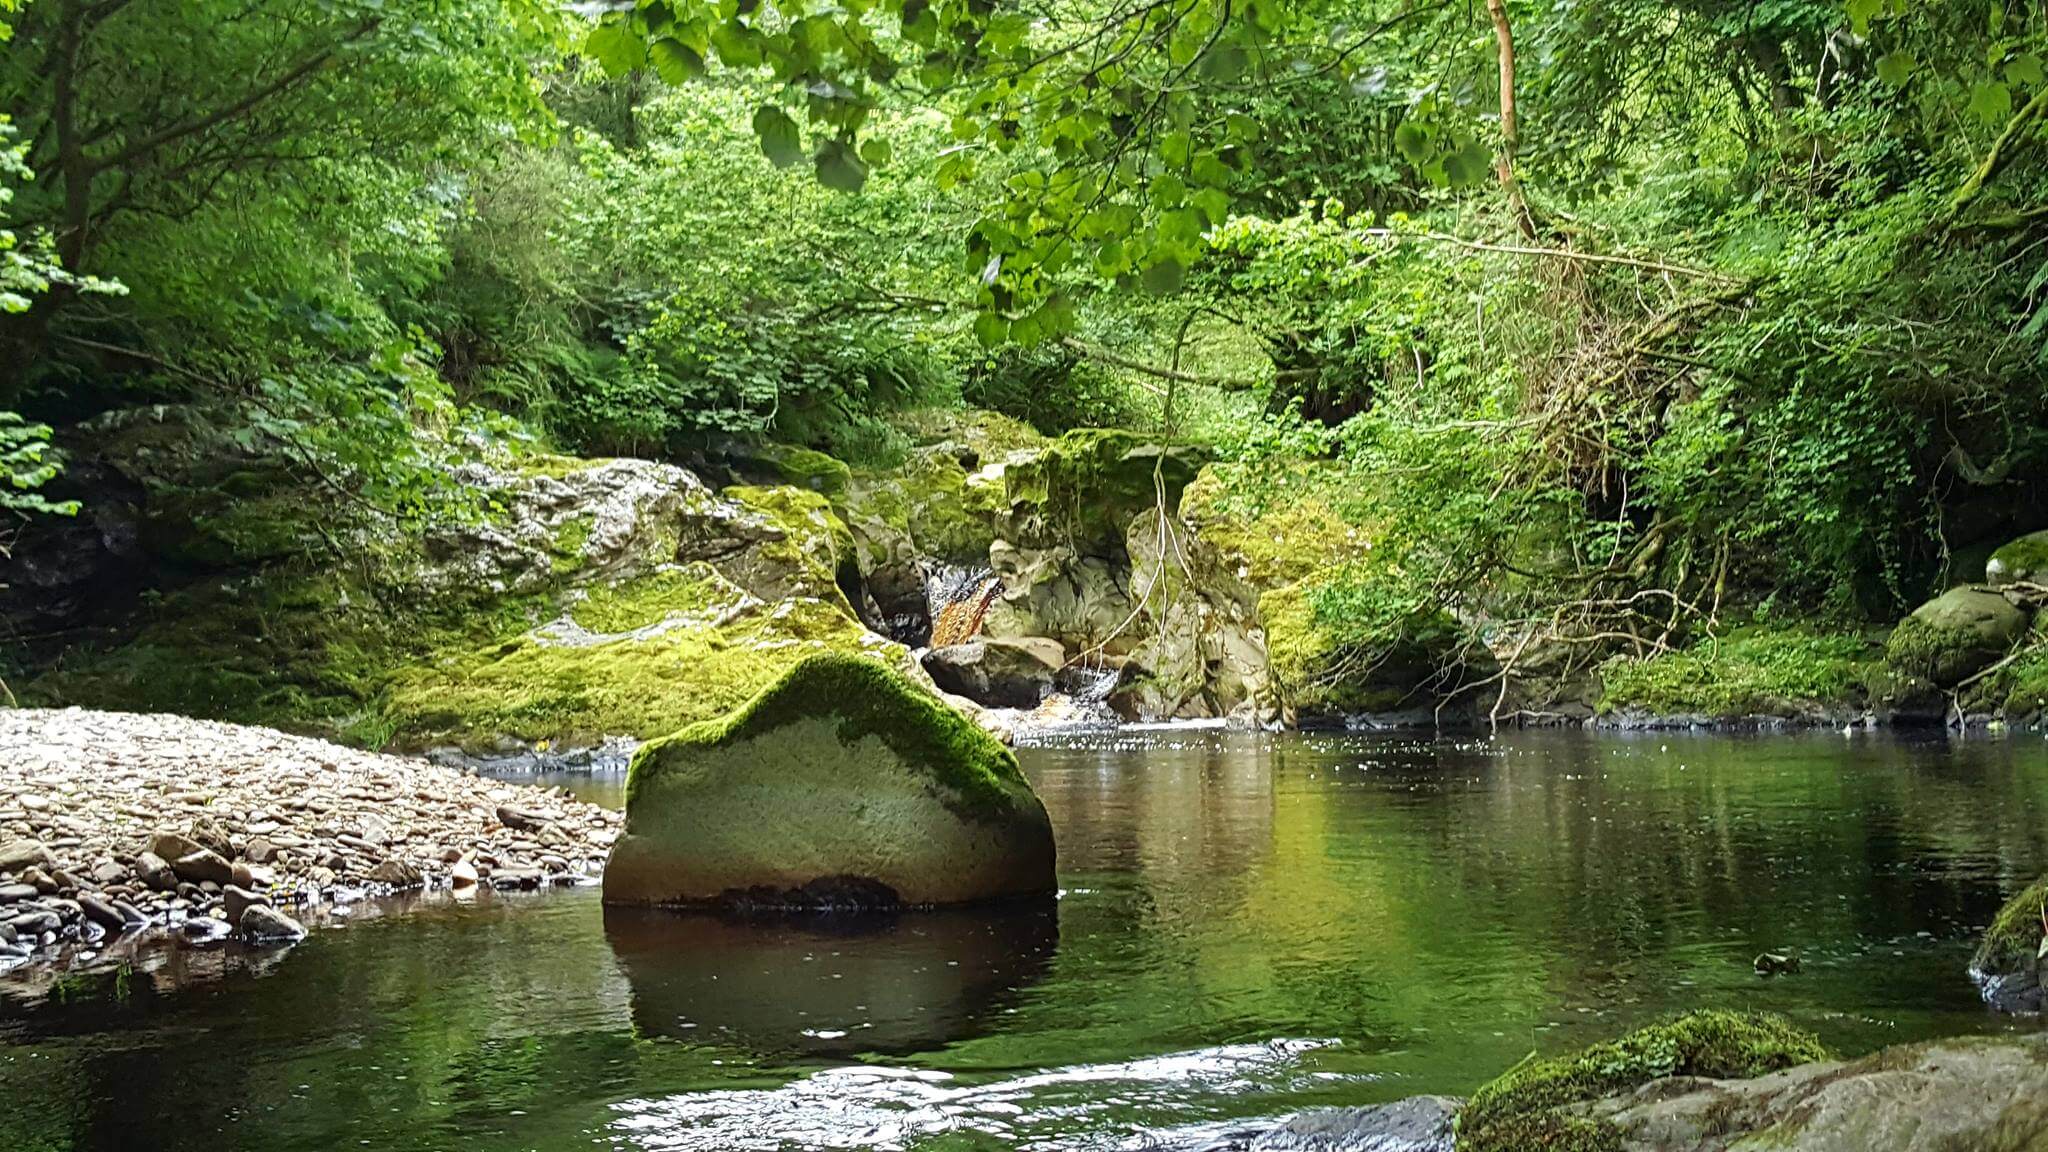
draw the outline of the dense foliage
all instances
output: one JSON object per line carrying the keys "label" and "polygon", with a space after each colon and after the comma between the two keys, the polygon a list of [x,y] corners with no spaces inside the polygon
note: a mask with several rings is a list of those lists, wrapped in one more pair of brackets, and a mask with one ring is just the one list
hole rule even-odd
{"label": "dense foliage", "polygon": [[798,0],[643,0],[589,17],[540,0],[35,0],[9,13],[0,100],[16,134],[0,165],[0,341],[14,370],[0,380],[0,509],[39,514],[94,493],[63,490],[49,434],[145,404],[198,406],[222,435],[204,451],[265,465],[199,470],[210,493],[243,500],[289,483],[316,494],[294,506],[314,518],[414,524],[465,505],[451,468],[485,443],[705,461],[770,438],[882,463],[903,449],[894,412],[973,403],[1056,430],[1090,423],[1141,426],[1208,441],[1243,468],[1232,497],[1247,516],[1285,504],[1294,461],[1320,460],[1329,510],[1373,548],[1310,581],[1317,624],[1361,657],[1449,634],[1476,688],[1502,660],[1565,646],[1568,665],[1682,650],[1753,614],[1887,621],[2015,532],[2041,524],[2043,458],[2048,27],[2038,6],[1995,0],[1736,0],[1318,4],[1310,0],[1092,0],[1029,10],[977,0],[893,0],[813,11]]}

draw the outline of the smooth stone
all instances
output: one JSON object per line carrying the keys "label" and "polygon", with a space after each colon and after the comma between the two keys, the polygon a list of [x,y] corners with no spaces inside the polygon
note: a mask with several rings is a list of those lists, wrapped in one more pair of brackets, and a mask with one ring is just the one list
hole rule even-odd
{"label": "smooth stone", "polygon": [[397,859],[386,859],[375,866],[369,873],[367,878],[370,882],[387,885],[395,889],[410,889],[420,887],[424,881],[422,873],[415,866]]}
{"label": "smooth stone", "polygon": [[172,861],[172,870],[180,879],[197,884],[211,883],[224,884],[232,881],[232,868],[224,858],[209,849],[201,849]]}
{"label": "smooth stone", "polygon": [[987,706],[1025,709],[1036,708],[1054,690],[1055,679],[1066,660],[1064,649],[1058,641],[1042,637],[988,638],[927,651],[921,663],[939,689]]}
{"label": "smooth stone", "polygon": [[552,824],[551,818],[546,815],[507,805],[501,805],[496,808],[495,813],[498,822],[508,828],[520,831],[535,831]]}
{"label": "smooth stone", "polygon": [[54,932],[62,928],[62,919],[58,913],[41,909],[31,911],[19,912],[7,921],[19,936],[34,938],[46,932]]}
{"label": "smooth stone", "polygon": [[242,854],[244,859],[253,864],[262,865],[272,863],[278,855],[279,846],[271,840],[260,835],[251,839],[245,846]]}
{"label": "smooth stone", "polygon": [[191,838],[182,834],[168,831],[158,831],[152,835],[146,847],[147,851],[167,861],[176,861],[182,858],[204,850],[204,846]]}
{"label": "smooth stone", "polygon": [[0,905],[12,904],[27,900],[33,899],[39,894],[37,888],[33,884],[19,883],[0,885]]}
{"label": "smooth stone", "polygon": [[120,932],[128,926],[127,917],[114,905],[96,895],[88,893],[78,897],[78,903],[85,917],[92,922],[112,932]]}
{"label": "smooth stone", "polygon": [[0,872],[20,873],[31,867],[55,867],[56,861],[50,850],[41,842],[33,840],[18,840],[0,845]]}
{"label": "smooth stone", "polygon": [[230,886],[223,890],[223,905],[224,919],[231,924],[240,924],[243,913],[250,907],[268,902],[256,893],[237,886]]}
{"label": "smooth stone", "polygon": [[265,904],[254,904],[245,908],[236,923],[236,931],[243,939],[253,943],[282,943],[302,939],[308,933],[300,923],[281,912]]}
{"label": "smooth stone", "polygon": [[480,877],[476,867],[467,860],[458,859],[450,868],[450,879],[452,887],[459,890],[476,887]]}
{"label": "smooth stone", "polygon": [[160,891],[174,891],[177,885],[175,874],[168,863],[161,856],[149,851],[143,851],[135,861],[135,872],[148,888]]}

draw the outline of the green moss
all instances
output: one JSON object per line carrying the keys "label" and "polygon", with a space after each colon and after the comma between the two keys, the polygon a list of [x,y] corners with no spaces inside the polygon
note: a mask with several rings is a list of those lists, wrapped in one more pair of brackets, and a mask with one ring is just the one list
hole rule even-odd
{"label": "green moss", "polygon": [[2011,665],[1985,680],[1983,690],[1973,699],[1965,701],[1965,707],[1971,711],[1997,708],[2008,722],[2018,723],[2048,715],[2048,650],[2041,650],[2017,660]]}
{"label": "green moss", "polygon": [[594,528],[594,522],[588,518],[573,518],[565,521],[556,528],[551,545],[551,570],[558,575],[566,575],[582,567],[583,554]]}
{"label": "green moss", "polygon": [[2036,963],[2044,940],[2044,905],[2048,905],[2048,878],[2044,878],[2022,892],[2005,905],[1986,932],[1971,963],[1973,970],[1991,974],[2009,974]]}
{"label": "green moss", "polygon": [[1304,581],[1263,594],[1258,607],[1265,631],[1269,673],[1281,699],[1301,716],[1336,716],[1395,711],[1407,704],[1411,687],[1362,674],[1369,662],[1348,660],[1344,646],[1316,616],[1313,581]]}
{"label": "green moss", "polygon": [[2025,579],[2037,580],[2048,573],[2048,532],[2037,532],[2023,536],[2000,547],[1992,554],[1987,563],[1986,577],[1996,584]]}
{"label": "green moss", "polygon": [[609,462],[606,458],[594,458],[538,453],[519,455],[512,466],[519,475],[560,479]]}
{"label": "green moss", "polygon": [[1716,1011],[1693,1012],[1566,1057],[1528,1060],[1475,1092],[1458,1120],[1458,1146],[1461,1152],[1612,1152],[1620,1147],[1620,1133],[1606,1122],[1565,1112],[1565,1108],[1629,1090],[1655,1079],[1677,1075],[1745,1079],[1828,1057],[1818,1040],[1776,1016]]}
{"label": "green moss", "polygon": [[614,635],[644,629],[676,618],[706,615],[733,608],[746,595],[707,564],[700,562],[688,565],[667,567],[634,579],[590,587],[567,610],[573,622],[594,633]]}
{"label": "green moss", "polygon": [[844,495],[850,483],[851,473],[846,464],[825,453],[806,448],[777,445],[759,452],[755,455],[781,483],[822,494],[836,500]]}
{"label": "green moss", "polygon": [[614,638],[595,643],[568,643],[536,633],[446,653],[396,673],[384,709],[407,743],[468,742],[496,735],[574,741],[621,735],[650,739],[734,708],[803,657],[822,652],[861,652],[879,643],[837,605],[809,597],[752,605],[707,620],[693,605],[715,606],[715,584],[665,573],[643,585],[602,595],[570,610],[579,623],[645,627],[670,617],[676,625],[646,635]]}
{"label": "green moss", "polygon": [[881,740],[905,763],[925,770],[957,796],[967,814],[982,815],[1008,811],[1029,788],[1011,751],[972,721],[876,660],[850,655],[816,655],[801,660],[742,707],[718,719],[697,723],[642,749],[633,760],[628,779],[628,804],[642,788],[694,752],[751,739],[793,722],[828,714],[838,720],[838,738],[848,745],[871,735]]}
{"label": "green moss", "polygon": [[1916,616],[1908,616],[1895,627],[1886,644],[1886,660],[1892,667],[1907,674],[1925,678],[1939,684],[1952,684],[1982,664],[1983,637],[1973,629],[1931,623]]}
{"label": "green moss", "polygon": [[843,589],[858,585],[858,550],[847,525],[822,494],[793,487],[733,486],[723,494],[769,522],[775,534],[753,545],[754,561],[737,556],[721,562],[721,568],[735,574],[734,578],[767,600],[799,595],[830,601],[850,615],[854,612]]}
{"label": "green moss", "polygon": [[1821,633],[1799,628],[1753,627],[1642,660],[1624,656],[1611,659],[1600,668],[1604,694],[1597,705],[1602,712],[1637,711],[1663,715],[1697,715],[1724,717],[1779,713],[1789,708],[1839,706],[1856,700],[1874,668],[1877,654],[1873,644],[1861,636]]}
{"label": "green moss", "polygon": [[[1332,487],[1343,479],[1334,468],[1311,461],[1263,467],[1255,478],[1242,465],[1218,464],[1204,467],[1183,493],[1179,512],[1202,539],[1244,570],[1254,584],[1267,587],[1303,580],[1328,570],[1371,560],[1373,527],[1351,522],[1337,506],[1339,495]],[[1268,498],[1248,504],[1243,495],[1254,488]]]}
{"label": "green moss", "polygon": [[1183,489],[1194,479],[1203,462],[1203,452],[1191,446],[1167,443],[1121,430],[1079,429],[1050,442],[1031,457],[1009,461],[1003,471],[1003,502],[1011,514],[1011,532],[1023,542],[1121,546],[1124,532],[1132,518],[1163,497],[1169,507],[1178,507]]}
{"label": "green moss", "polygon": [[919,446],[952,443],[972,449],[985,460],[999,459],[1008,453],[1039,446],[1046,438],[1027,423],[999,413],[982,409],[923,409],[899,414],[892,419]]}

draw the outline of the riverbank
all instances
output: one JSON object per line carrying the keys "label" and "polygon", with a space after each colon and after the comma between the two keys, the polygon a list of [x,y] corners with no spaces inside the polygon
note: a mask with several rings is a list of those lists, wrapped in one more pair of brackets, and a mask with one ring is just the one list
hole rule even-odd
{"label": "riverbank", "polygon": [[304,920],[365,899],[418,890],[524,889],[595,881],[621,824],[620,814],[546,790],[486,780],[421,760],[373,754],[269,730],[178,717],[66,709],[0,712],[0,974],[28,967],[63,968],[90,962],[116,941],[164,935],[194,946],[276,947],[305,935]]}

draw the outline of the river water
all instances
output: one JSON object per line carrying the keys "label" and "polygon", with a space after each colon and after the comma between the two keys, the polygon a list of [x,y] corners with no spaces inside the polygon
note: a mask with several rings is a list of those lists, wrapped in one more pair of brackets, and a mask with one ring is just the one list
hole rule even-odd
{"label": "river water", "polygon": [[[0,1148],[303,1149],[1132,1149],[1189,1145],[1246,1118],[1472,1088],[1532,1051],[1562,1051],[1693,1006],[1782,1011],[1847,1055],[1926,1036],[2041,1026],[1988,1015],[1962,973],[1976,933],[2007,894],[2048,869],[2048,744],[2037,737],[1962,743],[1880,737],[1531,734],[1489,740],[1356,735],[1275,737],[1164,729],[1081,737],[1019,752],[1058,830],[1063,892],[1055,908],[846,925],[725,923],[707,918],[606,915],[594,890],[422,905],[317,934],[280,958],[198,954],[154,971],[74,980],[37,1002],[0,1002]],[[1765,949],[1798,955],[1798,975],[1759,978],[1751,959]],[[596,800],[618,803],[618,778],[581,776],[571,783]]]}

